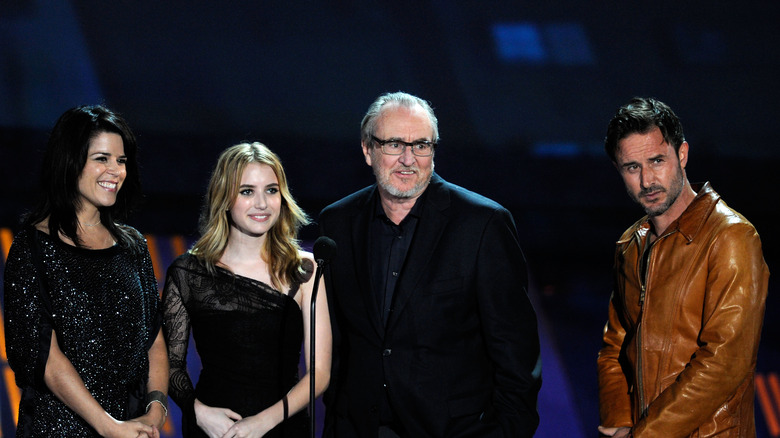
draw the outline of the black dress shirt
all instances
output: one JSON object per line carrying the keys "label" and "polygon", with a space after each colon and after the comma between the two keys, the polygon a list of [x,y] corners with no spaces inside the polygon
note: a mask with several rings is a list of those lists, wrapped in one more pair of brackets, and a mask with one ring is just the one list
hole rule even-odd
{"label": "black dress shirt", "polygon": [[402,271],[405,260],[413,238],[422,209],[424,192],[404,219],[397,225],[390,220],[385,213],[378,195],[375,199],[375,215],[370,226],[370,260],[373,290],[385,325],[393,309],[393,297],[396,285]]}
{"label": "black dress shirt", "polygon": [[[407,257],[422,210],[424,192],[404,219],[397,225],[390,220],[385,213],[378,195],[374,199],[374,217],[370,225],[370,254],[369,252],[373,291],[385,326],[393,310],[393,297]],[[395,423],[393,410],[386,393],[380,402],[379,410],[380,414],[380,424],[399,429]]]}

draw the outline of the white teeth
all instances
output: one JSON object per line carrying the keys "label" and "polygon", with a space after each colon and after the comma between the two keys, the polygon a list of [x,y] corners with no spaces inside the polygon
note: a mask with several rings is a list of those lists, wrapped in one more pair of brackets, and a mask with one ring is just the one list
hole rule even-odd
{"label": "white teeth", "polygon": [[118,186],[117,185],[116,183],[98,182],[99,185],[106,188],[110,189],[114,189]]}

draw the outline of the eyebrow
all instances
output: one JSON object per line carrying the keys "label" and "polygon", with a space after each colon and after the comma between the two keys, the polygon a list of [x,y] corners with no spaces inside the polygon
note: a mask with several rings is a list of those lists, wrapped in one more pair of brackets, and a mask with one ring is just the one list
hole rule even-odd
{"label": "eyebrow", "polygon": [[[109,156],[113,155],[109,152],[103,151],[97,151],[93,152],[89,155],[98,155]],[[121,154],[117,156],[121,158],[125,157],[126,159],[127,155],[125,154]]]}
{"label": "eyebrow", "polygon": [[[665,154],[658,154],[656,155],[648,158],[647,161],[650,162],[654,161],[654,160],[666,158],[668,156]],[[639,164],[639,162],[635,160],[621,164],[621,167],[628,167],[630,166]]]}
{"label": "eyebrow", "polygon": [[[240,184],[239,187],[239,189],[244,188],[253,188],[258,187],[254,184]],[[268,187],[279,187],[279,183],[272,183],[265,185],[266,189]]]}
{"label": "eyebrow", "polygon": [[392,137],[384,141],[396,141],[408,143],[429,142],[429,143],[434,141],[426,138],[419,138],[415,140],[408,142],[399,137]]}

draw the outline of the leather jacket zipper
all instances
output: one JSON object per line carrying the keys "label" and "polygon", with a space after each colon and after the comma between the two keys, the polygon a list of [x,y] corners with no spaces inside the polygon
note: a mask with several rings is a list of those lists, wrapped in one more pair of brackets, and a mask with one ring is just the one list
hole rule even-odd
{"label": "leather jacket zipper", "polygon": [[649,268],[652,248],[655,242],[651,243],[647,242],[648,247],[643,253],[640,260],[640,273],[639,278],[641,283],[639,299],[639,311],[636,338],[636,352],[637,362],[636,367],[637,385],[637,389],[639,397],[639,418],[643,418],[646,413],[646,407],[644,397],[643,377],[642,366],[643,359],[642,348],[642,334],[644,311],[644,305],[646,294],[646,287],[648,279]]}
{"label": "leather jacket zipper", "polygon": [[645,284],[643,283],[641,287],[639,304],[640,308],[639,319],[636,336],[637,340],[636,343],[637,349],[636,353],[637,357],[636,376],[637,374],[637,389],[639,397],[640,415],[639,419],[645,416],[646,410],[644,399],[643,377],[642,368],[642,338],[641,334],[643,323],[644,308],[643,308],[645,292]]}
{"label": "leather jacket zipper", "polygon": [[645,314],[644,304],[645,300],[645,283],[643,283],[642,288],[639,294],[639,324],[637,325],[636,336],[636,381],[637,391],[639,391],[639,401],[640,413],[639,418],[644,417],[646,412],[645,405],[645,389],[642,380],[642,320]]}
{"label": "leather jacket zipper", "polygon": [[646,296],[647,285],[651,266],[651,256],[654,245],[667,236],[671,234],[674,230],[663,234],[657,238],[652,243],[648,243],[647,253],[644,257],[644,279],[640,275],[641,283],[639,302],[640,309],[638,318],[639,322],[637,328],[636,338],[637,352],[637,365],[636,369],[637,377],[637,389],[639,392],[640,418],[644,418],[647,412],[647,407],[645,401],[643,384],[642,361],[642,338],[641,334],[643,325],[644,307]]}

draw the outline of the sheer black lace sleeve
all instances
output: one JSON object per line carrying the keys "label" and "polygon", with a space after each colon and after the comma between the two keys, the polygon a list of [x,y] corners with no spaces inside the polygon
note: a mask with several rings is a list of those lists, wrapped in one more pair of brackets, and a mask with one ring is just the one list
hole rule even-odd
{"label": "sheer black lace sleeve", "polygon": [[175,260],[168,270],[163,292],[163,328],[168,350],[170,368],[169,395],[182,410],[185,415],[194,415],[193,407],[195,396],[193,384],[187,371],[186,360],[190,330],[190,319],[186,306],[188,288],[187,283],[191,274],[187,266],[195,259],[187,253]]}

